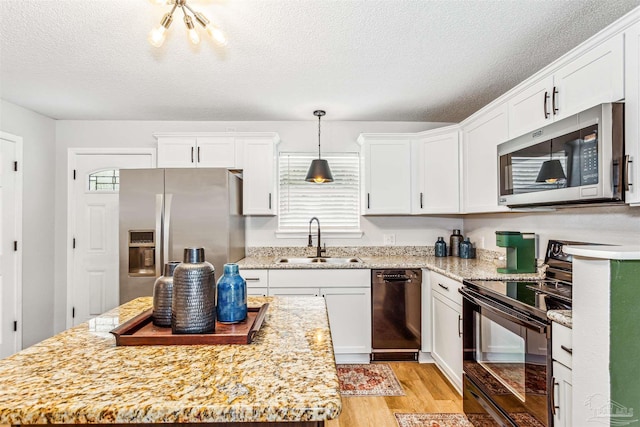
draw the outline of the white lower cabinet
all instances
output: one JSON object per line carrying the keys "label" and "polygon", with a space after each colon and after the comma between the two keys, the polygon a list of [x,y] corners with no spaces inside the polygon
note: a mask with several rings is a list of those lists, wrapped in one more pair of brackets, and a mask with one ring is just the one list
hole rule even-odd
{"label": "white lower cabinet", "polygon": [[553,361],[552,366],[553,371],[552,390],[552,410],[555,427],[572,427],[572,388],[572,329],[554,322],[552,324],[552,357]]}
{"label": "white lower cabinet", "polygon": [[458,390],[462,391],[462,372],[463,368],[462,359],[463,354],[462,343],[462,316],[461,295],[457,292],[462,283],[437,273],[431,271],[429,280],[431,284],[431,304],[432,342],[431,355],[440,369],[449,379]]}
{"label": "white lower cabinet", "polygon": [[268,295],[275,296],[321,296],[325,298],[331,330],[331,334],[337,361],[343,363],[368,361],[371,350],[371,271],[366,269],[306,269],[286,270],[275,269],[269,270],[268,287]]}

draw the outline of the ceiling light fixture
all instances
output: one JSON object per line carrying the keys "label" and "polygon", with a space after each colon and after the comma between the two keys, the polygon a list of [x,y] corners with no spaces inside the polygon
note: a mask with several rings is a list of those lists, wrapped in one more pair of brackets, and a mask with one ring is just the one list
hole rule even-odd
{"label": "ceiling light fixture", "polygon": [[321,117],[327,113],[322,110],[317,110],[312,113],[318,117],[318,159],[313,160],[306,175],[305,181],[318,183],[333,182],[333,177],[327,160],[321,159],[320,139],[321,133],[321,127],[320,125]]}
{"label": "ceiling light fixture", "polygon": [[200,42],[200,37],[195,29],[194,18],[203,27],[216,43],[222,46],[227,45],[227,39],[223,31],[217,26],[212,23],[205,15],[200,12],[195,11],[187,4],[187,0],[152,0],[154,4],[174,5],[169,13],[165,14],[159,26],[155,28],[149,33],[148,40],[150,44],[156,47],[161,47],[165,40],[167,31],[173,20],[173,15],[178,7],[183,11],[184,17],[184,21],[190,41],[196,45]]}

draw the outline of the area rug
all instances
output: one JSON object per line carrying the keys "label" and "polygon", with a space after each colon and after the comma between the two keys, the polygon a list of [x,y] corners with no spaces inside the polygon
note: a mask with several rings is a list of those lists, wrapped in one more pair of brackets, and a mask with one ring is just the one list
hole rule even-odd
{"label": "area rug", "polygon": [[340,384],[340,391],[343,396],[403,396],[405,394],[397,378],[388,364],[373,363],[371,364],[349,364],[337,365],[338,376]]}
{"label": "area rug", "polygon": [[[488,415],[470,415],[468,419],[464,414],[436,413],[394,413],[399,427],[492,427],[496,425],[494,420]],[[530,415],[525,413],[511,414],[519,426],[524,427],[543,427],[543,425]]]}

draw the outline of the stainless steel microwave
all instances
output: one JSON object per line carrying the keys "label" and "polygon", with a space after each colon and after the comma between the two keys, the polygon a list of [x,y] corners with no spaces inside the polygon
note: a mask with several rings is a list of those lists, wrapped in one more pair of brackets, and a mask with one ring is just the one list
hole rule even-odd
{"label": "stainless steel microwave", "polygon": [[499,204],[514,207],[556,206],[608,202],[623,202],[625,175],[623,166],[624,156],[624,103],[605,103],[553,123],[545,127],[498,145]]}

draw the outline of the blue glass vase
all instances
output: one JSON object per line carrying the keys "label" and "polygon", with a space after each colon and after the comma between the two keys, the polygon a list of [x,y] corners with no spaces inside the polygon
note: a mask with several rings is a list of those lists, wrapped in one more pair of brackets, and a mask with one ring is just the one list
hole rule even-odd
{"label": "blue glass vase", "polygon": [[224,264],[223,274],[217,282],[217,321],[224,323],[236,323],[245,320],[247,316],[247,293],[246,282],[239,274],[239,269],[237,264],[233,263]]}

